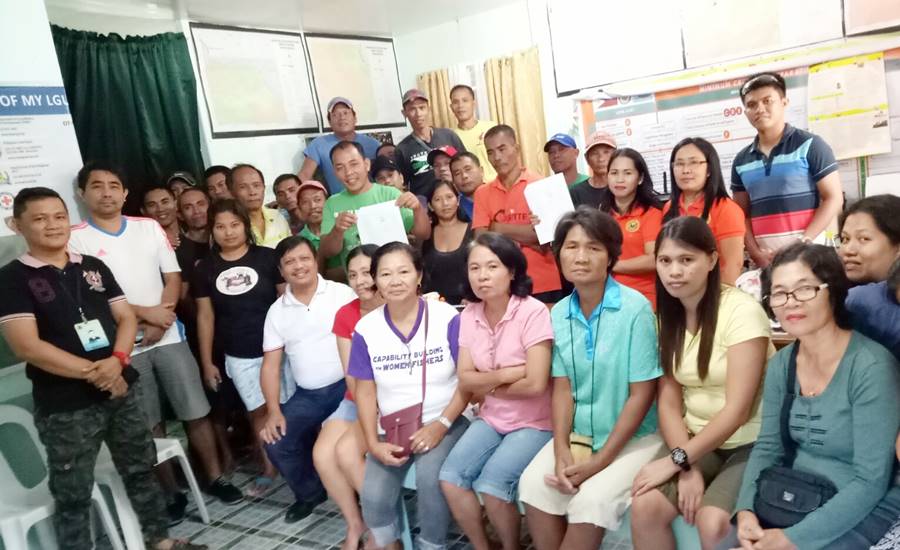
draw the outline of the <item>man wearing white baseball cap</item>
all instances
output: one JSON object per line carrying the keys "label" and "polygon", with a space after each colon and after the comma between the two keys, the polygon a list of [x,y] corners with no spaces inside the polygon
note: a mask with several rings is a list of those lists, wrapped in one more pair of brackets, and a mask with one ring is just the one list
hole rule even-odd
{"label": "man wearing white baseball cap", "polygon": [[307,147],[304,152],[304,160],[299,173],[299,180],[308,181],[313,179],[317,168],[320,168],[329,189],[329,194],[334,194],[344,190],[343,184],[335,174],[330,157],[331,148],[340,141],[355,141],[363,147],[366,159],[374,159],[380,142],[368,135],[356,133],[357,117],[352,103],[349,99],[342,97],[334,97],[328,103],[326,116],[333,133],[320,136],[314,139]]}
{"label": "man wearing white baseball cap", "polygon": [[610,157],[617,147],[616,139],[610,134],[601,130],[593,133],[587,140],[585,154],[585,158],[592,173],[590,178],[573,186],[570,190],[573,203],[576,207],[580,205],[586,205],[594,207],[598,207],[603,190],[607,187],[607,170]]}

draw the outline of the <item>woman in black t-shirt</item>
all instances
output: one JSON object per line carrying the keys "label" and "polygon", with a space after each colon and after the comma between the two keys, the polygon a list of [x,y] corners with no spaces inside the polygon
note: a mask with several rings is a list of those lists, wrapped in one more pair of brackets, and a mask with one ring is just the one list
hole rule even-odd
{"label": "woman in black t-shirt", "polygon": [[[268,309],[284,290],[284,285],[273,250],[255,245],[247,211],[232,199],[214,202],[209,211],[209,226],[212,232],[213,246],[211,253],[196,266],[190,290],[196,301],[199,348],[204,381],[212,391],[217,391],[221,378],[220,371],[213,358],[213,337],[220,341],[225,354],[225,371],[232,380],[249,413],[256,437],[264,425],[266,415],[260,383],[260,372],[263,356],[263,326]],[[262,450],[259,440],[262,473],[247,492],[249,496],[260,496],[270,488],[277,472]],[[296,388],[291,374],[285,374],[281,386],[281,403],[285,402]]]}
{"label": "woman in black t-shirt", "polygon": [[429,204],[429,208],[432,217],[433,229],[431,238],[423,243],[424,274],[422,283],[424,292],[438,292],[449,304],[458,305],[462,302],[462,287],[467,278],[466,264],[467,246],[472,238],[472,231],[469,223],[463,220],[460,211],[457,193],[449,182],[439,181],[435,185]]}

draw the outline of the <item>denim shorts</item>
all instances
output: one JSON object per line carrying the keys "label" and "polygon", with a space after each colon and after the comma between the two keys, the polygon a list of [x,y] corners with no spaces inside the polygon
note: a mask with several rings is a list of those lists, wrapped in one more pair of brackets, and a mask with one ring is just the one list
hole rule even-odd
{"label": "denim shorts", "polygon": [[477,419],[472,423],[453,448],[440,470],[439,479],[465,489],[472,489],[479,493],[490,495],[506,502],[515,501],[520,476],[536,454],[552,437],[552,432],[528,428],[523,428],[504,434],[499,433],[482,419]]}
{"label": "denim shorts", "polygon": [[[231,379],[247,410],[252,411],[265,405],[265,399],[261,389],[260,376],[263,357],[253,358],[241,358],[225,355],[225,369],[227,374]],[[283,363],[281,367],[280,403],[285,403],[294,393],[297,387],[290,369]]]}
{"label": "denim shorts", "polygon": [[347,422],[355,422],[357,419],[357,406],[355,401],[345,398],[344,398],[333,413],[323,422],[323,424],[333,420],[341,420]]}

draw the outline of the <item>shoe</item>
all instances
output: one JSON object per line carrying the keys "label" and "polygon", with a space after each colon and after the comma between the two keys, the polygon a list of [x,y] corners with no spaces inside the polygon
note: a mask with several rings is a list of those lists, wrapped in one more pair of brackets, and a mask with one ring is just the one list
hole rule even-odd
{"label": "shoe", "polygon": [[169,521],[168,526],[172,527],[181,523],[186,519],[186,508],[188,501],[187,496],[183,493],[177,492],[172,495],[172,501],[166,504]]}
{"label": "shoe", "polygon": [[223,503],[231,505],[239,503],[243,501],[243,494],[237,487],[220,476],[219,478],[212,482],[206,490],[206,493],[222,501]]}
{"label": "shoe", "polygon": [[327,500],[327,493],[322,491],[310,500],[297,501],[289,507],[285,515],[284,521],[288,524],[295,523],[309,516],[316,507]]}
{"label": "shoe", "polygon": [[209,550],[207,545],[198,544],[183,540],[175,540],[170,550]]}

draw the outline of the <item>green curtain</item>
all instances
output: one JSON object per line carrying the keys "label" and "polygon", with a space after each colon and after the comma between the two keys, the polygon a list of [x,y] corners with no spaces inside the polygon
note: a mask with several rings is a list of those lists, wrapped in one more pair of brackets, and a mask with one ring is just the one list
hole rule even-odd
{"label": "green curtain", "polygon": [[125,170],[131,188],[125,210],[131,213],[137,212],[142,189],[149,184],[164,181],[167,175],[177,170],[187,170],[199,177],[203,167],[200,145],[196,84],[185,36],[180,33],[166,33],[152,36],[123,38],[116,34],[105,35],[68,29],[51,25],[53,37],[78,141],[83,160],[109,159]]}

